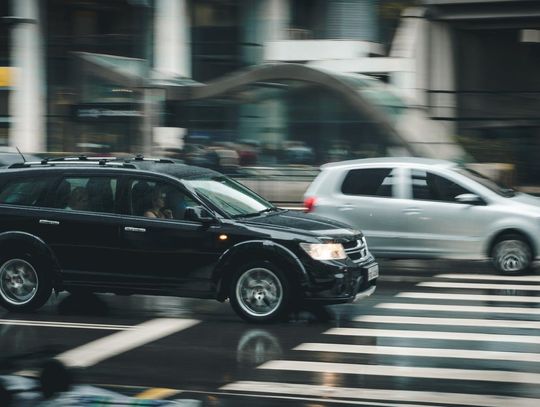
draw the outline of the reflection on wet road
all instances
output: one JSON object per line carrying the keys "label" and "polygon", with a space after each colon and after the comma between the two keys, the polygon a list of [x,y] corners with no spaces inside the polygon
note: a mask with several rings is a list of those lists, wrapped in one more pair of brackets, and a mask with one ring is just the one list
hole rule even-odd
{"label": "reflection on wet road", "polygon": [[159,297],[117,297],[110,295],[78,297],[61,295],[36,314],[14,315],[0,310],[0,347],[7,355],[47,348],[55,355],[72,355],[69,364],[78,365],[88,358],[92,361],[81,374],[80,380],[146,398],[197,399],[210,406],[297,405],[458,406],[539,406],[540,400],[540,275],[505,277],[494,275],[488,267],[450,262],[382,262],[382,276],[374,296],[358,304],[296,311],[287,321],[269,325],[249,325],[239,320],[228,305],[209,301]]}

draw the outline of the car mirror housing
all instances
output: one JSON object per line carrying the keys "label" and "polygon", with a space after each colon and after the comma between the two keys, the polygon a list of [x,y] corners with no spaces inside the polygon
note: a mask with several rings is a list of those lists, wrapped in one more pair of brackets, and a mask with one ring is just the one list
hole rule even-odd
{"label": "car mirror housing", "polygon": [[196,206],[192,207],[187,207],[185,210],[184,219],[186,220],[198,222],[205,224],[214,222],[215,219],[209,211],[205,208],[201,206]]}
{"label": "car mirror housing", "polygon": [[461,194],[456,196],[455,199],[457,202],[467,204],[473,205],[477,205],[482,204],[482,200],[478,195],[470,193],[464,193],[466,194]]}

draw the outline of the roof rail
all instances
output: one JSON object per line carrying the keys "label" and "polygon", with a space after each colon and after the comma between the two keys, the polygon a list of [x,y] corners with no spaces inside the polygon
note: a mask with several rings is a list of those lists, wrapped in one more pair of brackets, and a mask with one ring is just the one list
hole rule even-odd
{"label": "roof rail", "polygon": [[72,156],[48,158],[43,159],[42,162],[44,161],[48,162],[52,161],[56,162],[61,161],[113,161],[117,160],[117,157],[105,156],[90,156],[80,155],[78,156]]}
{"label": "roof rail", "polygon": [[48,160],[44,160],[31,162],[17,163],[12,164],[6,167],[10,169],[19,168],[28,168],[34,166],[60,166],[79,165],[81,164],[95,166],[108,166],[112,167],[137,168],[133,163],[116,160],[107,160],[103,159],[95,160]]}
{"label": "roof rail", "polygon": [[67,165],[74,164],[97,165],[122,166],[128,168],[136,168],[135,162],[147,162],[175,164],[175,161],[171,159],[165,158],[144,157],[141,153],[135,156],[121,159],[121,158],[109,156],[89,156],[81,155],[77,156],[55,157],[48,157],[38,161],[11,164],[8,168],[23,168],[32,166],[45,165],[55,166],[56,165]]}
{"label": "roof rail", "polygon": [[172,160],[167,158],[148,157],[144,157],[144,155],[142,154],[137,154],[137,155],[130,159],[126,160],[127,161],[131,160],[136,161],[149,161],[161,163],[176,163]]}

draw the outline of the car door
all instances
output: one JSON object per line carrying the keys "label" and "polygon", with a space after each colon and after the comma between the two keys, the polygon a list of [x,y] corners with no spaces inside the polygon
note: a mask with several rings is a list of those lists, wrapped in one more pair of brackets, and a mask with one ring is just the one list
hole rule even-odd
{"label": "car door", "polygon": [[456,195],[475,193],[462,185],[458,180],[436,170],[415,168],[406,169],[406,176],[408,188],[408,203],[403,215],[407,218],[406,227],[409,234],[407,248],[414,256],[436,257],[475,258],[479,257],[482,252],[482,243],[486,235],[490,217],[489,206],[481,199],[477,204],[463,203],[456,201]]}
{"label": "car door", "polygon": [[371,167],[367,168],[358,168],[349,170],[345,176],[336,197],[336,213],[333,217],[358,228],[365,234],[370,250],[377,255],[395,255],[400,253],[404,231],[403,219],[401,215],[404,204],[402,197],[402,171],[400,167]]}
{"label": "car door", "polygon": [[179,184],[161,181],[155,178],[135,177],[128,181],[127,215],[120,231],[126,255],[125,268],[130,280],[130,284],[139,291],[158,291],[174,294],[203,296],[211,293],[211,272],[221,253],[217,246],[220,224],[208,225],[184,219],[184,214],[187,207],[201,205],[194,197]]}
{"label": "car door", "polygon": [[53,187],[47,201],[48,209],[40,214],[37,220],[39,227],[38,234],[52,249],[61,267],[64,282],[67,286],[114,287],[121,285],[121,273],[122,263],[120,241],[118,232],[122,216],[119,212],[117,203],[121,192],[119,175],[107,173],[103,169],[97,173],[90,173],[87,170],[63,174]]}

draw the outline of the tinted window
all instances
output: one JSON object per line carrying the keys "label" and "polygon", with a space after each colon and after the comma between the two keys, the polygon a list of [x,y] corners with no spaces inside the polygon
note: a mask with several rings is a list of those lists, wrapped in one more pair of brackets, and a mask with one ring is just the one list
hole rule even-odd
{"label": "tinted window", "polygon": [[361,195],[387,197],[392,197],[392,188],[396,180],[396,169],[388,168],[371,168],[369,169],[357,169],[349,171],[342,185],[342,193],[349,195]]}
{"label": "tinted window", "polygon": [[50,181],[50,178],[40,178],[38,179],[19,179],[8,182],[2,189],[0,192],[0,203],[6,204],[34,206],[38,205],[44,196],[47,186]]}
{"label": "tinted window", "polygon": [[94,177],[72,177],[63,179],[55,190],[53,196],[53,207],[71,210],[77,210],[97,212],[112,213],[116,213],[116,194],[118,182],[116,178],[98,176]]}
{"label": "tinted window", "polygon": [[177,187],[169,184],[146,180],[147,179],[137,179],[130,182],[129,193],[130,210],[132,215],[148,217],[149,218],[174,219],[183,220],[186,208],[199,205],[189,195]]}
{"label": "tinted window", "polygon": [[470,193],[469,191],[452,181],[438,175],[422,170],[412,170],[412,189],[413,199],[449,202],[456,202],[455,197],[462,194]]}

